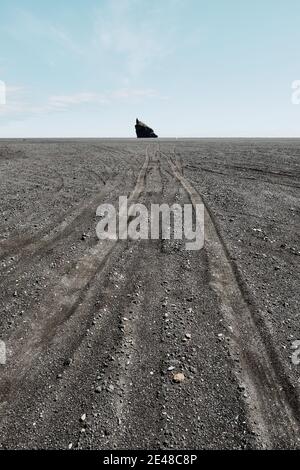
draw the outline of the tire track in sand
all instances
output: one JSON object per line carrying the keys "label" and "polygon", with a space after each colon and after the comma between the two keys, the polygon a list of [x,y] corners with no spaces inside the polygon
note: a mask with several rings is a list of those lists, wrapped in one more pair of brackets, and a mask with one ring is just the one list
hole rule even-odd
{"label": "tire track in sand", "polygon": [[[99,240],[76,264],[70,271],[63,276],[43,301],[43,305],[38,306],[38,313],[31,322],[29,331],[26,333],[23,326],[10,338],[6,342],[8,354],[8,359],[7,364],[0,375],[0,403],[9,401],[13,392],[14,388],[20,381],[30,367],[31,363],[38,355],[40,351],[49,341],[49,331],[55,331],[54,324],[60,324],[72,315],[89,290],[89,285],[98,271],[105,263],[114,248],[119,240]],[[139,173],[135,187],[128,200],[128,204],[137,199],[144,189],[146,176],[150,159],[147,147],[145,161]]]}
{"label": "tire track in sand", "polygon": [[245,398],[248,406],[250,422],[259,439],[261,446],[265,448],[275,448],[286,447],[299,448],[300,443],[299,432],[299,398],[294,390],[289,385],[288,380],[283,372],[270,338],[267,345],[261,330],[264,325],[257,326],[257,319],[247,303],[244,296],[233,267],[228,256],[227,251],[219,235],[209,211],[199,193],[182,173],[179,165],[172,162],[171,158],[161,152],[168,162],[174,175],[189,195],[192,205],[204,204],[205,218],[205,248],[208,252],[211,280],[210,285],[218,297],[221,311],[227,324],[230,353],[237,367],[235,372],[241,388],[246,390]]}
{"label": "tire track in sand", "polygon": [[[110,195],[117,186],[119,182],[115,182],[115,184],[108,183],[100,192],[87,201],[85,201],[77,207],[70,210],[59,220],[55,224],[51,224],[45,229],[49,231],[44,234],[44,230],[36,235],[17,238],[10,240],[5,240],[0,242],[0,262],[9,256],[16,255],[20,256],[21,259],[31,257],[50,247],[54,243],[63,235],[68,234],[72,231],[72,227],[76,227],[80,219],[89,209],[100,204],[100,203],[106,195]],[[116,170],[114,175],[118,175]],[[116,166],[119,167],[122,163]]]}

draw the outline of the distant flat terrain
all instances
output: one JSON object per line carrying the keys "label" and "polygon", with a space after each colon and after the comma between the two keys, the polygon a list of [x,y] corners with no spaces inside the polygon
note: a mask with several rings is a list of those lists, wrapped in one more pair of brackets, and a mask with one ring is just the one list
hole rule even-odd
{"label": "distant flat terrain", "polygon": [[[299,237],[300,219],[300,140],[232,140],[228,139],[170,140],[93,139],[61,140],[1,140],[0,145],[0,340],[6,344],[6,364],[0,364],[0,449],[211,449],[300,448],[300,351],[300,301]],[[182,240],[131,240],[99,241],[96,234],[96,208],[103,203],[117,204],[120,195],[145,205],[203,203],[205,207],[205,246],[200,251],[187,251]]]}

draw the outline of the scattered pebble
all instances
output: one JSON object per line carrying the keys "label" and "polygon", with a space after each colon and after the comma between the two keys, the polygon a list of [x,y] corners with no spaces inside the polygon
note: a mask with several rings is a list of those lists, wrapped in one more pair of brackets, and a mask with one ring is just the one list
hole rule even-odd
{"label": "scattered pebble", "polygon": [[185,379],[185,377],[183,373],[177,373],[173,375],[173,381],[176,383],[182,383]]}

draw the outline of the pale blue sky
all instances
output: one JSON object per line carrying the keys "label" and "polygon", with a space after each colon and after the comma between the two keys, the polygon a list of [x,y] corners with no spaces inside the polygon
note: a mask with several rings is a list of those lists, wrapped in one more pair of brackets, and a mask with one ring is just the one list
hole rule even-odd
{"label": "pale blue sky", "polygon": [[300,105],[293,105],[291,99],[293,80],[300,80],[300,0],[68,0],[0,0],[0,79],[7,85],[7,104],[0,106],[0,137],[134,137],[134,123],[136,116],[150,124],[161,137],[247,136],[300,136]]}

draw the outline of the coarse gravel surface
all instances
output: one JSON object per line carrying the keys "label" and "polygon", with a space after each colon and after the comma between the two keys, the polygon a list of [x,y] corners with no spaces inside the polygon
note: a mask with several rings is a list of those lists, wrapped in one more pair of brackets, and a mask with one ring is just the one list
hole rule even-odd
{"label": "coarse gravel surface", "polygon": [[[136,140],[130,139],[2,140],[0,145],[0,339],[6,346],[6,362],[0,365],[0,449],[300,449],[300,356],[295,345],[300,338],[299,268],[300,174],[300,139],[174,139]],[[106,202],[118,206],[120,196],[127,196],[130,203],[142,203],[150,210],[152,204],[204,204],[205,242],[201,250],[186,250],[186,240],[163,239],[147,240],[98,240],[96,207]]]}

